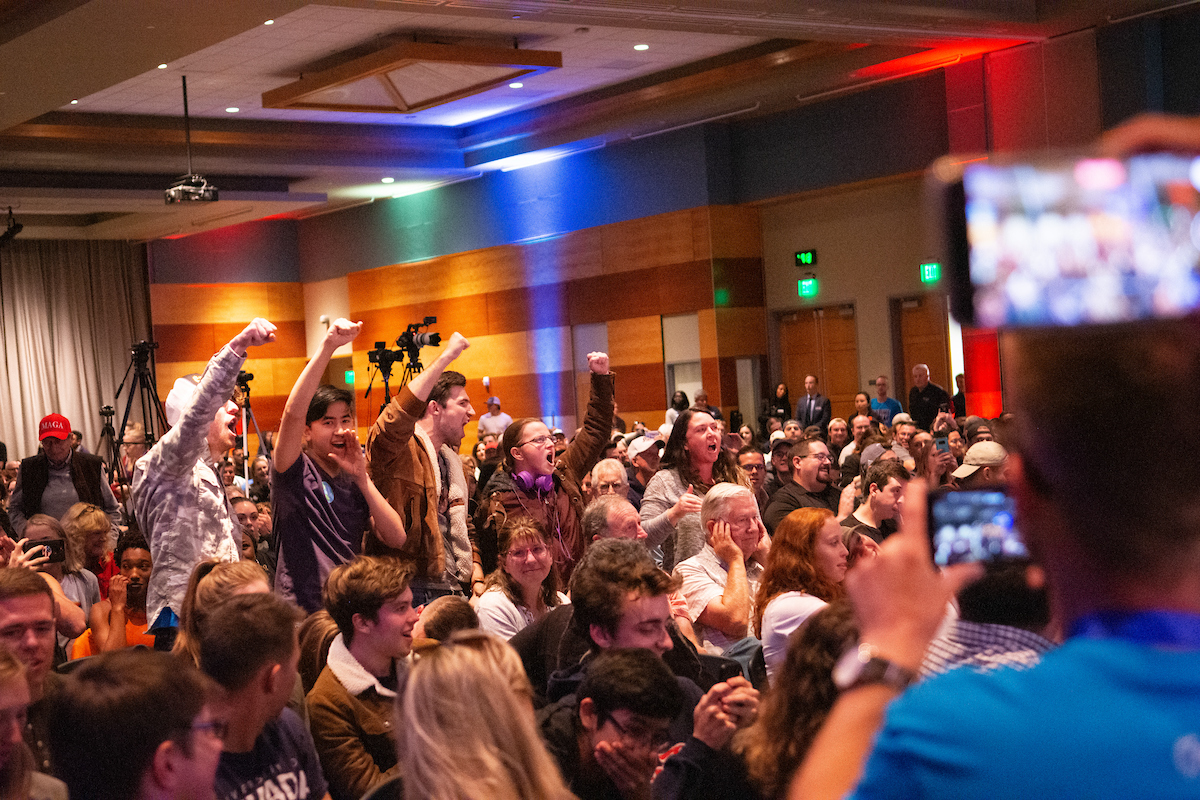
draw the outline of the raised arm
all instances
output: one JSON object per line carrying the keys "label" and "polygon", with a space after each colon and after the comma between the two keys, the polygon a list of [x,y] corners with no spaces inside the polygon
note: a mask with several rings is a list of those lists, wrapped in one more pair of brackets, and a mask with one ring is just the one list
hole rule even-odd
{"label": "raised arm", "polygon": [[429,367],[415,377],[411,379],[407,386],[408,390],[419,400],[426,401],[432,391],[434,386],[451,363],[464,351],[470,346],[469,341],[459,333],[455,332],[451,336],[447,345]]}
{"label": "raised arm", "polygon": [[301,453],[308,407],[320,383],[322,375],[336,349],[353,341],[361,330],[362,322],[354,323],[340,317],[331,324],[317,352],[305,367],[289,394],[281,419],[274,455],[274,465],[278,472],[286,472],[295,462]]}
{"label": "raised arm", "polygon": [[608,354],[600,352],[588,353],[588,364],[591,375],[591,386],[589,402],[580,433],[575,438],[562,457],[562,468],[577,481],[581,482],[585,474],[597,463],[610,436],[612,428],[614,390],[614,379],[610,371]]}

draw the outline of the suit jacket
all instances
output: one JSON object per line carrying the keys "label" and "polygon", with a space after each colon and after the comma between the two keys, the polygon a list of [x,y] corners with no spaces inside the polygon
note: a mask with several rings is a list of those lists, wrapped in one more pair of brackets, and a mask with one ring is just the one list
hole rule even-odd
{"label": "suit jacket", "polygon": [[802,427],[806,428],[811,425],[820,425],[822,436],[826,435],[828,426],[832,418],[830,399],[818,392],[814,397],[813,415],[808,415],[808,395],[801,396],[797,403],[795,419],[800,422]]}

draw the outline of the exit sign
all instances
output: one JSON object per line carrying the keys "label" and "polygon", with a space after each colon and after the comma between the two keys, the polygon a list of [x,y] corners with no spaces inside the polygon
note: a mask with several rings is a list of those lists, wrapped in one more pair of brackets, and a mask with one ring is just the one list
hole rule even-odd
{"label": "exit sign", "polygon": [[810,277],[799,280],[798,285],[798,293],[800,297],[810,298],[817,296],[819,289],[818,280],[814,277]]}
{"label": "exit sign", "polygon": [[348,385],[354,385],[354,370],[346,370],[344,376],[344,382]]}
{"label": "exit sign", "polygon": [[920,278],[923,283],[935,283],[940,280],[941,267],[939,262],[929,262],[920,265]]}
{"label": "exit sign", "polygon": [[817,250],[810,250],[800,251],[795,253],[795,262],[797,267],[808,267],[815,266],[817,262]]}

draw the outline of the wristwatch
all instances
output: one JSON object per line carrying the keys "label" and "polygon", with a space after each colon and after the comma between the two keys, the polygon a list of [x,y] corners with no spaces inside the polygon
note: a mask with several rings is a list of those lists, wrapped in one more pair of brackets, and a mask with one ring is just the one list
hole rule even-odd
{"label": "wristwatch", "polygon": [[916,680],[917,676],[913,671],[892,662],[878,655],[874,646],[862,643],[847,650],[839,659],[834,668],[832,675],[834,683],[841,692],[860,686],[881,683],[900,691],[905,689]]}

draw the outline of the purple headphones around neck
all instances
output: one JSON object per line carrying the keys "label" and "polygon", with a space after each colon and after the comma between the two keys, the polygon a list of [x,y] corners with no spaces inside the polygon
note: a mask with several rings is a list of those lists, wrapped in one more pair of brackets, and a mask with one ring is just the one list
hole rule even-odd
{"label": "purple headphones around neck", "polygon": [[528,471],[523,470],[513,474],[512,477],[515,484],[521,489],[527,492],[531,492],[536,489],[539,494],[551,492],[554,488],[553,476],[549,474],[535,476]]}

